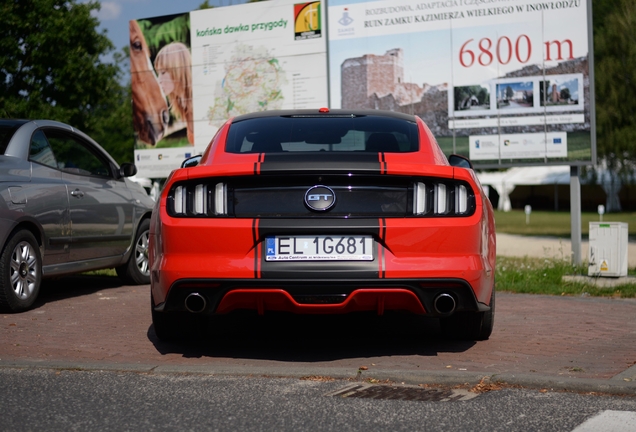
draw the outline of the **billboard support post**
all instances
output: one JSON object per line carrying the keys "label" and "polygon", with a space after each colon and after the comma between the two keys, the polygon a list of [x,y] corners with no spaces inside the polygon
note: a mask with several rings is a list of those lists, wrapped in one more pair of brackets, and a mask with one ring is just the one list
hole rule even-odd
{"label": "billboard support post", "polygon": [[579,166],[570,166],[570,204],[571,226],[571,240],[572,262],[573,265],[581,265],[581,193],[579,173]]}

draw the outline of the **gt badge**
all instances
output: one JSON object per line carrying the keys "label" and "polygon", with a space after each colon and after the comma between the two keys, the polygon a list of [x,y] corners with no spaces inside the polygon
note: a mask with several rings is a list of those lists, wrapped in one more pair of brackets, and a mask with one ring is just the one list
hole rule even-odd
{"label": "gt badge", "polygon": [[309,209],[314,211],[321,212],[329,210],[335,205],[336,199],[335,193],[331,188],[320,185],[309,188],[305,194],[304,202]]}

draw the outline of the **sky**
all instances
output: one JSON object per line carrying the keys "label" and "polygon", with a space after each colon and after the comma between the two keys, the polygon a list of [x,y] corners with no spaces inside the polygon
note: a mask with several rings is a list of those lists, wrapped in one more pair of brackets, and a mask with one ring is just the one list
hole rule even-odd
{"label": "sky", "polygon": [[[128,24],[130,20],[161,16],[189,12],[197,9],[205,0],[107,0],[98,2],[101,4],[101,9],[96,15],[100,22],[99,30],[106,30],[108,38],[112,41],[115,46],[117,51],[121,51],[129,42],[129,29]],[[233,5],[245,3],[247,0],[208,0],[209,4],[216,7]]]}

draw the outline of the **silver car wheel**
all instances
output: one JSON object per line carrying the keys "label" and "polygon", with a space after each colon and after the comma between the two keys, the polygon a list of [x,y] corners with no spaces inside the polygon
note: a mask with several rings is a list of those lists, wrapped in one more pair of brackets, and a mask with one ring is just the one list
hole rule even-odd
{"label": "silver car wheel", "polygon": [[33,294],[36,289],[39,276],[38,272],[37,259],[36,255],[37,253],[28,242],[22,240],[14,249],[11,256],[10,267],[10,278],[12,287],[17,297],[22,300],[28,299]]}
{"label": "silver car wheel", "polygon": [[144,231],[139,237],[136,244],[135,249],[135,258],[137,267],[142,275],[147,276],[150,274],[149,269],[148,244],[149,246],[149,231]]}

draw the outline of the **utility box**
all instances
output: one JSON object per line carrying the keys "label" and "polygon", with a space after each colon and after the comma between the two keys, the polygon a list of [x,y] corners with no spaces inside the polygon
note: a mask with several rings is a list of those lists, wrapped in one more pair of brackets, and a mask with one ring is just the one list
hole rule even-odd
{"label": "utility box", "polygon": [[615,277],[627,276],[628,262],[628,224],[621,222],[589,222],[589,259],[588,276]]}

